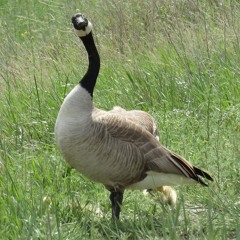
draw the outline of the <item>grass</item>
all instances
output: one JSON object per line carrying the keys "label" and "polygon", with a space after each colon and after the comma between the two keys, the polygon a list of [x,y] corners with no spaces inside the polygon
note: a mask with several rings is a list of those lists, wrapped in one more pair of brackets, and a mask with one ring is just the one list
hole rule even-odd
{"label": "grass", "polygon": [[[61,0],[23,1],[3,0],[0,4],[0,31],[2,38],[0,45],[0,109],[1,113],[0,134],[0,154],[4,167],[0,175],[0,239],[240,239],[240,194],[240,148],[240,72],[239,63],[240,49],[239,42],[240,24],[239,20],[240,6],[238,1],[190,1],[184,0],[162,1],[109,1],[71,1]],[[86,71],[87,63],[86,53],[72,30],[69,18],[80,9],[93,22],[96,41],[101,56],[102,66],[94,97],[95,104],[100,108],[109,109],[116,105],[130,109],[135,108],[147,111],[156,117],[159,125],[161,142],[167,147],[184,156],[195,165],[208,170],[214,176],[215,182],[208,188],[185,186],[176,187],[180,199],[175,209],[171,209],[161,203],[161,196],[146,196],[139,192],[126,191],[120,224],[115,224],[110,221],[110,207],[107,191],[100,185],[91,182],[73,170],[64,176],[69,166],[63,161],[54,141],[54,124],[59,107],[65,96]]]}

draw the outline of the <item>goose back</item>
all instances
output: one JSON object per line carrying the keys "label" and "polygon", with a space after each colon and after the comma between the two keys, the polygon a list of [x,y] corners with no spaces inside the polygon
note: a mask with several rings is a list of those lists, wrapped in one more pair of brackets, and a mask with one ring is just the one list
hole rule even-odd
{"label": "goose back", "polygon": [[118,106],[116,106],[109,112],[115,114],[135,123],[141,126],[146,130],[149,132],[159,140],[159,136],[158,129],[156,121],[151,115],[146,112],[139,110],[132,110],[128,111]]}

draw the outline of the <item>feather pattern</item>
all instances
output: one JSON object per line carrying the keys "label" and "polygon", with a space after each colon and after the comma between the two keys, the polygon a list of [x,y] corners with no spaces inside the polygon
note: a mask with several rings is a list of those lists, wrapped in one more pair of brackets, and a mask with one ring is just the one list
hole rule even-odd
{"label": "feather pattern", "polygon": [[131,121],[141,126],[146,130],[149,132],[159,140],[159,134],[157,129],[157,125],[155,120],[151,115],[146,112],[138,110],[135,110],[127,111],[124,109],[120,107],[115,107],[109,112],[122,117],[123,117],[130,121]]}
{"label": "feather pattern", "polygon": [[[136,123],[130,119],[130,120],[125,116],[121,116],[110,111],[108,114],[104,114],[95,120],[106,126],[107,130],[111,137],[118,139],[120,145],[123,143],[129,143],[129,152],[134,147],[136,147],[140,154],[141,158],[134,158],[132,161],[133,166],[139,162],[144,162],[144,174],[139,177],[146,176],[147,171],[153,171],[159,173],[164,173],[175,174],[187,178],[191,178],[204,185],[206,184],[198,177],[195,171],[193,166],[186,160],[178,155],[172,152],[160,144],[147,129],[146,127],[142,127],[138,122]],[[144,118],[141,119],[144,121]]]}
{"label": "feather pattern", "polygon": [[[95,181],[100,182],[108,188],[123,189],[136,183],[141,181],[146,178],[149,172],[169,174],[169,178],[174,174],[180,178],[190,178],[204,185],[203,181],[197,176],[192,165],[183,158],[172,152],[160,144],[156,137],[156,124],[154,119],[147,113],[140,111],[127,111],[121,108],[116,108],[109,112],[94,108],[86,121],[86,115],[82,116],[74,122],[71,122],[71,128],[68,124],[67,132],[61,134],[65,138],[64,143],[59,144],[65,145],[63,154],[72,166],[91,179]],[[80,126],[81,118],[83,118],[84,125]],[[169,182],[161,182],[162,185],[167,185]],[[82,91],[80,86],[78,91]],[[73,129],[70,133],[69,128]],[[65,146],[70,143],[68,147]],[[143,122],[146,124],[141,124]]]}

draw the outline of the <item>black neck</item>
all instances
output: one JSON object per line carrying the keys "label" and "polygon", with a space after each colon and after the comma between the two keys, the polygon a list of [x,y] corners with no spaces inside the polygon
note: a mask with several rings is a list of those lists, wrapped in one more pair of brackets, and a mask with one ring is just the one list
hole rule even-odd
{"label": "black neck", "polygon": [[93,97],[93,93],[94,87],[95,86],[99,71],[100,67],[100,58],[96,47],[94,41],[92,34],[92,32],[90,32],[87,36],[83,37],[80,37],[86,49],[88,54],[89,64],[88,69],[86,73],[80,82],[80,85],[88,91],[91,96],[92,97]]}

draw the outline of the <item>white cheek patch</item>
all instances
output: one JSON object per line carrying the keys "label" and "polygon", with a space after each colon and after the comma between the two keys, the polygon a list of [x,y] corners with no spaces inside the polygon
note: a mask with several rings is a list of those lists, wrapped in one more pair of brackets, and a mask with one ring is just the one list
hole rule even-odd
{"label": "white cheek patch", "polygon": [[92,24],[89,20],[88,23],[88,24],[85,29],[86,30],[76,30],[76,32],[79,37],[83,37],[86,36],[91,32],[92,28]]}

